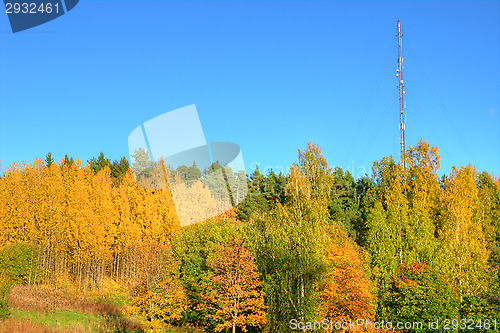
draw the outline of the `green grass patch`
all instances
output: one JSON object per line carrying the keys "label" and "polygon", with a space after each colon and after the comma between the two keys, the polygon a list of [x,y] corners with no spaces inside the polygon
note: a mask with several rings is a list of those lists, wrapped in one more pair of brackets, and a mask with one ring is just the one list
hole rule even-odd
{"label": "green grass patch", "polygon": [[94,332],[100,327],[105,320],[104,316],[92,314],[86,314],[78,312],[66,310],[44,313],[35,312],[16,309],[11,309],[11,317],[19,320],[28,319],[32,320],[34,322],[42,324],[47,327],[55,329],[66,329],[79,327],[81,330]]}

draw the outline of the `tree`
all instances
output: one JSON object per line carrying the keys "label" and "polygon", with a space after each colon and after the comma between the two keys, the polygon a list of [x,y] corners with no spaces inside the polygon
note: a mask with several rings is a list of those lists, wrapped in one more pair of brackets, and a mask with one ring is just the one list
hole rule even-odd
{"label": "tree", "polygon": [[[388,318],[383,319],[395,322],[424,322],[424,328],[428,332],[426,323],[432,321],[446,319],[457,318],[457,299],[450,281],[444,278],[435,270],[425,263],[413,263],[400,266],[397,270],[390,287],[387,298],[385,300],[387,307],[391,309]],[[421,331],[416,329],[409,332]]]}
{"label": "tree", "polygon": [[215,329],[216,332],[231,328],[233,333],[236,333],[236,327],[240,327],[245,333],[247,330],[247,326],[254,327],[261,327],[265,325],[267,321],[264,303],[264,294],[261,290],[260,274],[257,269],[254,256],[248,249],[244,247],[241,241],[234,241],[221,247],[210,256],[207,262],[213,271],[211,279],[215,287],[210,296],[212,303],[218,303],[219,308],[213,315],[213,319],[218,323]]}
{"label": "tree", "polygon": [[73,158],[69,158],[68,155],[65,155],[64,160],[63,158],[63,163],[66,165],[72,165],[75,161],[74,162]]}
{"label": "tree", "polygon": [[126,312],[132,315],[137,315],[143,319],[142,324],[152,330],[162,330],[167,324],[171,324],[180,320],[188,305],[188,300],[184,289],[178,278],[178,267],[168,248],[158,246],[153,243],[142,246],[137,248],[139,269],[139,279],[138,283],[134,288],[134,297],[128,306]]}
{"label": "tree", "polygon": [[130,169],[128,160],[124,157],[123,157],[119,160],[121,161],[114,160],[110,167],[111,169],[111,176],[113,177],[115,186],[117,186],[121,181],[125,175]]}
{"label": "tree", "polygon": [[407,249],[409,257],[407,262],[414,261],[432,263],[436,260],[435,251],[437,247],[437,241],[435,237],[435,223],[438,207],[438,199],[440,190],[439,185],[439,177],[437,173],[440,167],[440,159],[438,147],[431,147],[429,143],[421,139],[416,146],[411,146],[406,152],[405,160],[406,166],[406,184],[405,189],[408,200],[408,219],[409,225],[406,231]]}
{"label": "tree", "polygon": [[98,158],[93,158],[89,161],[89,165],[95,174],[99,173],[98,172],[106,167],[111,168],[111,164],[110,159],[106,159],[104,156],[103,152],[101,151],[100,156],[99,154]]}
{"label": "tree", "polygon": [[336,167],[333,173],[333,182],[332,191],[328,207],[330,214],[330,218],[338,223],[342,224],[351,237],[356,240],[358,236],[357,236],[355,228],[361,213],[359,208],[360,198],[355,189],[355,183],[353,178],[348,171],[344,172],[341,168]]}
{"label": "tree", "polygon": [[35,262],[38,255],[38,250],[36,246],[25,243],[15,243],[6,246],[0,249],[0,273],[1,271],[0,278],[5,278],[12,283],[17,284],[28,284],[30,281],[30,277],[35,269]]}
{"label": "tree", "polygon": [[441,193],[441,227],[439,231],[439,236],[441,243],[441,251],[443,255],[442,264],[442,269],[448,273],[457,286],[461,302],[467,296],[477,295],[485,290],[487,284],[489,273],[488,263],[489,251],[486,246],[486,240],[481,219],[477,217],[478,200],[477,171],[470,165],[466,167],[453,168],[451,174],[444,184],[445,189]]}
{"label": "tree", "polygon": [[257,167],[255,171],[249,176],[248,183],[248,194],[242,202],[238,206],[238,218],[244,221],[248,221],[254,213],[261,213],[269,210],[269,203],[266,199],[264,192],[265,183],[265,179],[264,175],[262,175]]}
{"label": "tree", "polygon": [[[483,303],[487,301],[489,307],[493,308],[497,313],[497,317],[500,313],[500,192],[500,188],[495,183],[495,178],[491,176],[486,172],[479,174],[478,184],[479,182],[479,206],[477,212],[477,219],[482,224],[487,243],[487,247],[490,252],[490,256],[488,261],[491,269],[492,276],[489,282],[488,290],[482,295],[469,298],[467,303],[473,305],[477,303]],[[474,315],[480,311],[473,310]],[[480,318],[481,316],[476,314],[475,318]],[[484,315],[482,317],[486,318],[488,316]]]}
{"label": "tree", "polygon": [[318,147],[310,144],[306,152],[299,151],[299,161],[291,167],[286,189],[286,199],[284,205],[277,203],[274,209],[255,218],[252,225],[254,244],[259,270],[265,277],[263,286],[268,303],[269,329],[274,332],[289,332],[288,322],[292,317],[302,322],[315,317],[318,303],[318,284],[326,270],[326,259],[324,255],[326,248],[333,240],[341,242],[348,237],[342,225],[330,222],[327,208],[329,192],[322,189],[328,189],[329,169]]}
{"label": "tree", "polygon": [[13,254],[17,261],[10,261],[14,266],[22,263],[32,268],[22,273],[22,282],[31,283],[53,283],[60,286],[73,282],[82,291],[100,289],[106,276],[127,285],[137,274],[137,259],[133,255],[137,246],[145,242],[151,242],[162,245],[170,241],[180,228],[170,194],[167,190],[150,191],[137,187],[130,171],[126,173],[120,186],[114,188],[109,168],[106,166],[96,174],[87,166],[82,166],[80,160],[72,161],[66,156],[66,160],[47,168],[42,160],[38,159],[28,165],[12,165],[0,182],[0,249],[9,244],[26,243],[29,255],[23,252]]}
{"label": "tree", "polygon": [[203,176],[201,180],[203,184],[203,186],[208,188],[215,199],[225,202],[231,207],[231,198],[230,193],[227,182],[225,178],[224,172],[224,168],[217,162],[213,162],[210,167],[203,172]]}
{"label": "tree", "polygon": [[154,163],[150,157],[149,152],[143,148],[140,148],[134,152],[135,153],[130,155],[133,159],[132,166],[132,170],[136,176],[136,177],[141,174],[145,172],[148,168],[153,167]]}
{"label": "tree", "polygon": [[329,198],[332,181],[332,173],[325,158],[319,146],[309,141],[307,148],[304,152],[298,149],[298,160],[296,165],[299,167],[303,176],[308,179],[310,189],[313,195]]}
{"label": "tree", "polygon": [[391,279],[397,267],[410,260],[412,254],[408,251],[409,245],[406,236],[409,227],[408,218],[408,208],[404,188],[404,182],[402,166],[396,164],[391,156],[373,164],[373,185],[368,192],[367,196],[371,202],[368,210],[366,224],[366,247],[371,256],[371,262],[373,277],[378,287],[378,295],[379,305],[377,309],[377,317],[385,316],[386,309],[381,301],[385,297]]}
{"label": "tree", "polygon": [[369,319],[373,318],[373,313],[375,304],[369,281],[364,275],[361,261],[356,251],[349,246],[340,247],[333,244],[329,247],[328,254],[329,270],[323,281],[322,290],[320,294],[321,303],[318,307],[318,312],[321,318],[326,318],[336,322],[344,322],[355,321],[359,318]]}
{"label": "tree", "polygon": [[219,307],[208,296],[215,290],[216,286],[214,280],[212,282],[213,270],[208,263],[209,259],[220,249],[221,244],[228,244],[236,238],[248,240],[244,225],[235,221],[223,219],[214,219],[188,226],[181,231],[172,241],[172,249],[174,256],[179,261],[179,267],[180,277],[189,299],[190,306],[185,312],[184,317],[186,321],[199,327],[203,327],[208,331],[213,332],[219,323],[214,320],[214,315]]}
{"label": "tree", "polygon": [[194,161],[192,167],[187,167],[186,165],[182,165],[178,167],[172,176],[174,177],[178,175],[181,181],[182,181],[188,186],[197,181],[201,178],[201,172],[197,167],[195,163]]}
{"label": "tree", "polygon": [[284,205],[285,201],[286,178],[281,171],[278,175],[271,169],[269,173],[265,178],[263,189],[264,196],[267,201],[269,208],[273,208],[276,207],[276,203],[279,202]]}
{"label": "tree", "polygon": [[45,162],[46,167],[50,168],[49,167],[54,163],[54,160],[52,156],[51,152],[49,152],[46,157]]}

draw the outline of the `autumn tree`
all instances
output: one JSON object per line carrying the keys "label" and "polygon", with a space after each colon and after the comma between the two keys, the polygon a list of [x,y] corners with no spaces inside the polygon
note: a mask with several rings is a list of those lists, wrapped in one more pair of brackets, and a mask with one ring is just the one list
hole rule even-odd
{"label": "autumn tree", "polygon": [[329,268],[327,274],[324,279],[320,296],[321,302],[318,308],[318,312],[321,318],[326,318],[336,322],[344,322],[355,321],[360,318],[368,320],[373,319],[375,301],[372,294],[369,280],[365,277],[361,261],[355,249],[349,246],[340,247],[333,244],[329,248],[327,257],[329,264]]}
{"label": "autumn tree", "polygon": [[53,164],[48,168],[40,158],[29,164],[14,164],[6,172],[0,183],[0,248],[9,244],[26,243],[33,245],[30,259],[34,269],[29,271],[26,283],[53,283],[60,286],[72,283],[82,291],[101,289],[105,277],[111,277],[124,284],[128,284],[137,274],[136,259],[133,255],[137,247],[146,242],[154,242],[165,245],[180,229],[170,193],[164,190],[150,191],[138,187],[131,172],[127,171],[118,187],[113,185],[110,168],[106,166],[96,173],[88,166],[82,166],[81,161],[65,158],[58,164]]}
{"label": "autumn tree", "polygon": [[[305,151],[298,150],[298,158],[293,167],[296,170],[300,172],[301,177],[307,180],[307,185],[300,189],[305,192],[309,192],[309,194],[323,202],[328,202],[331,194],[333,179],[332,171],[323,155],[323,153],[318,145],[311,142],[309,142]],[[294,187],[293,191],[298,191],[297,182]],[[292,169],[290,175],[292,177]],[[297,192],[295,192],[295,196],[297,196]],[[290,191],[291,187],[288,188]]]}
{"label": "autumn tree", "polygon": [[141,323],[152,331],[160,331],[168,325],[179,321],[187,307],[187,297],[184,289],[178,278],[178,267],[168,248],[151,243],[142,245],[137,251],[138,276],[137,283],[133,289],[134,293],[134,297],[126,309],[126,313],[139,316],[143,319]]}
{"label": "autumn tree", "polygon": [[435,252],[437,245],[437,241],[435,237],[435,222],[438,209],[438,199],[440,190],[439,185],[439,177],[437,173],[440,167],[440,159],[438,147],[432,147],[428,142],[421,139],[416,146],[411,146],[406,152],[405,161],[406,193],[408,200],[408,226],[405,236],[407,244],[408,259],[407,263],[412,261],[432,263],[436,259]]}
{"label": "autumn tree", "polygon": [[267,321],[264,303],[264,294],[261,290],[261,282],[259,278],[261,274],[258,271],[253,254],[239,241],[234,241],[222,246],[209,257],[207,262],[209,267],[213,270],[211,279],[215,287],[210,296],[212,303],[218,303],[218,308],[213,315],[213,319],[218,323],[215,329],[216,332],[231,328],[233,333],[235,333],[238,326],[245,332],[247,331],[247,326],[254,327],[261,327],[265,325]]}
{"label": "autumn tree", "polygon": [[[428,142],[421,140],[416,145],[409,147],[404,157],[404,164],[395,162],[392,156],[373,163],[372,185],[363,199],[363,206],[366,231],[365,244],[372,258],[373,277],[377,282],[379,289],[379,302],[385,297],[392,277],[397,267],[414,262],[439,263],[438,250],[438,243],[436,236],[437,217],[439,213],[439,198],[441,190],[437,173],[440,165],[440,158],[437,147],[431,147]],[[383,300],[377,309],[380,316],[386,311]]]}
{"label": "autumn tree", "polygon": [[330,194],[329,188],[331,176],[328,166],[318,146],[310,144],[305,152],[299,151],[298,161],[291,168],[285,191],[286,195],[285,204],[277,203],[274,209],[255,218],[252,225],[254,244],[259,269],[265,277],[263,286],[269,308],[268,313],[270,325],[269,329],[274,332],[288,332],[287,322],[292,318],[302,321],[316,317],[315,309],[319,301],[317,292],[318,284],[326,268],[326,260],[324,254],[327,245],[334,239],[338,241],[348,236],[341,224],[331,223],[327,207]]}
{"label": "autumn tree", "polygon": [[452,280],[456,284],[461,302],[467,296],[478,294],[485,290],[489,271],[488,264],[489,251],[486,246],[486,238],[482,223],[476,214],[479,202],[479,191],[477,181],[477,171],[470,165],[466,167],[453,168],[451,174],[444,184],[444,189],[441,193],[441,227],[439,231],[439,235],[443,257],[442,262],[442,269],[447,272]]}
{"label": "autumn tree", "polygon": [[209,331],[214,331],[217,326],[221,322],[214,319],[214,315],[218,309],[218,305],[211,300],[208,296],[216,289],[216,283],[212,279],[214,272],[208,262],[213,256],[217,256],[215,252],[219,251],[221,244],[228,244],[236,238],[248,240],[244,225],[233,220],[221,219],[214,218],[210,220],[191,225],[185,228],[172,239],[172,247],[173,255],[179,263],[180,278],[185,289],[189,300],[189,308],[185,310],[184,318],[189,323],[204,328]]}
{"label": "autumn tree", "polygon": [[[380,302],[387,293],[391,278],[397,267],[408,260],[407,243],[405,237],[406,232],[409,227],[408,218],[407,200],[404,191],[404,182],[402,170],[402,166],[396,164],[391,156],[373,164],[373,185],[367,193],[370,206],[367,211],[366,220],[366,247],[371,256],[372,277],[378,286],[378,296],[379,304],[384,304]],[[377,306],[377,316],[383,316],[386,309],[382,306]]]}

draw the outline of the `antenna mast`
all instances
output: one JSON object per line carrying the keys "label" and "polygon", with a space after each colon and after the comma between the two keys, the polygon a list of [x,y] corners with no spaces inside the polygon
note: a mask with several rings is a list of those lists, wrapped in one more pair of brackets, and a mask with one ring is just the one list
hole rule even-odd
{"label": "antenna mast", "polygon": [[402,35],[401,21],[397,20],[398,32],[397,36],[398,38],[398,67],[396,76],[397,76],[399,80],[398,84],[399,90],[400,114],[400,122],[399,126],[400,132],[401,156],[401,161],[404,169],[405,167],[404,157],[405,155],[405,117],[404,110],[405,106],[403,97],[405,93],[404,89],[403,80],[403,68],[402,45]]}

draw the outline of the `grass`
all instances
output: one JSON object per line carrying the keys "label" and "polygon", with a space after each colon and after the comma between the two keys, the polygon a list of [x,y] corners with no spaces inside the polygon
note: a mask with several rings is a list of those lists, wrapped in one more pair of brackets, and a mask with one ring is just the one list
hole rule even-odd
{"label": "grass", "polygon": [[108,300],[106,296],[94,297],[87,297],[60,289],[40,286],[31,288],[16,285],[12,287],[9,299],[11,316],[0,323],[0,333],[23,332],[29,333],[48,332],[87,332],[92,333],[97,332],[122,333],[143,332],[141,326],[135,321],[122,315],[114,299]]}
{"label": "grass", "polygon": [[93,314],[87,314],[68,310],[64,310],[46,313],[41,313],[23,310],[13,309],[11,316],[12,317],[20,321],[24,321],[28,318],[28,321],[43,325],[45,327],[52,330],[69,330],[79,332],[98,332],[100,329],[99,325],[103,320],[102,316]]}
{"label": "grass", "polygon": [[[144,332],[137,318],[126,317],[120,312],[120,308],[126,303],[127,298],[124,293],[114,290],[98,295],[84,295],[59,288],[44,286],[31,287],[14,285],[10,291],[8,301],[10,316],[4,320],[0,320],[0,333],[109,333],[123,333]],[[199,333],[199,330],[192,328],[166,328],[163,333]]]}

